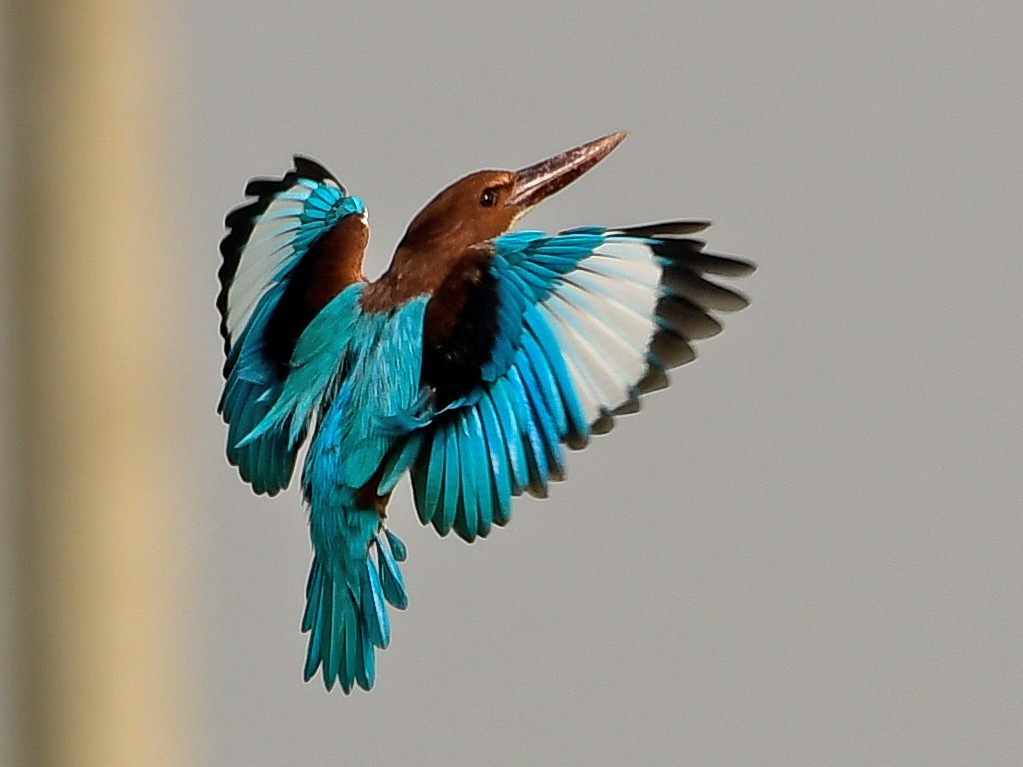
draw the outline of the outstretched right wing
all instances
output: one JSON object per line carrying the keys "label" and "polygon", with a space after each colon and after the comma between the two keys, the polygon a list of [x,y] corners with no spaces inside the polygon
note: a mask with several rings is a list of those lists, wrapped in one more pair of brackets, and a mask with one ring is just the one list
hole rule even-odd
{"label": "outstretched right wing", "polygon": [[703,252],[703,242],[683,236],[706,227],[703,222],[671,222],[662,224],[616,229],[586,227],[551,236],[538,232],[516,232],[496,239],[489,271],[498,286],[497,334],[491,358],[481,368],[482,385],[411,437],[382,480],[382,492],[405,462],[410,463],[416,504],[422,522],[432,524],[442,536],[452,529],[468,541],[509,520],[511,498],[525,491],[543,498],[549,482],[563,478],[562,442],[575,449],[585,446],[591,434],[610,432],[616,416],[639,411],[640,395],[668,386],[667,370],[695,359],[692,341],[717,334],[722,328],[711,312],[740,310],[749,303],[743,295],[704,276],[743,277],[755,268],[743,260]]}

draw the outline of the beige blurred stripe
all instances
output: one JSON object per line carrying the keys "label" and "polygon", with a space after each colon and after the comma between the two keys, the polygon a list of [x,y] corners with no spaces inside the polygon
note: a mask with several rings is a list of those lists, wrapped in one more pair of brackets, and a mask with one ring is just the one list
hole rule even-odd
{"label": "beige blurred stripe", "polygon": [[174,9],[142,0],[13,0],[9,17],[14,80],[13,237],[17,328],[14,340],[18,373],[18,507],[20,604],[20,760],[29,765],[122,766],[196,764],[192,715],[193,671],[189,664],[189,569],[185,477],[170,392],[175,376],[167,350],[175,345],[174,290],[168,260],[176,258],[165,175],[174,138],[166,98],[171,86],[166,55],[171,49],[160,14]]}

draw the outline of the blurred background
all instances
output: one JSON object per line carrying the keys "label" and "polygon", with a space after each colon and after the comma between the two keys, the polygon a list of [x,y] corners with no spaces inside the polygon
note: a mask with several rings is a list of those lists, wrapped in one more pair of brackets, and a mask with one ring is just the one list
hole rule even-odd
{"label": "blurred background", "polygon": [[[358,4],[317,1],[7,0],[0,8],[0,440],[0,763],[16,765],[574,764],[1017,765],[1023,750],[1023,358],[1022,353],[1023,11],[1017,2],[716,2]],[[392,647],[379,656],[377,688],[348,698],[300,680],[306,640],[299,631],[309,553],[304,511],[295,489],[271,500],[254,496],[222,458],[225,431],[216,413],[222,355],[214,303],[222,223],[250,176],[283,174],[294,151],[316,156],[369,205],[373,231],[366,272],[382,271],[407,221],[442,185],[477,167],[517,167],[621,127],[633,135],[609,160],[526,219],[536,229],[709,216],[711,247],[756,259],[761,269],[744,287],[754,300],[673,385],[569,462],[569,479],[547,501],[519,500],[511,526],[470,547],[420,528],[405,489],[391,506],[392,524],[409,545],[409,610],[394,616]]]}

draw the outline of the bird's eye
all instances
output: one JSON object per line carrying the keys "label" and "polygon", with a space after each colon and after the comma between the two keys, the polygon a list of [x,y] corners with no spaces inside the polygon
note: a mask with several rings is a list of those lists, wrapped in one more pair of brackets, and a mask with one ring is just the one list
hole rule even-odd
{"label": "bird's eye", "polygon": [[484,207],[492,207],[496,204],[497,198],[495,190],[491,188],[483,191],[480,197],[480,204]]}

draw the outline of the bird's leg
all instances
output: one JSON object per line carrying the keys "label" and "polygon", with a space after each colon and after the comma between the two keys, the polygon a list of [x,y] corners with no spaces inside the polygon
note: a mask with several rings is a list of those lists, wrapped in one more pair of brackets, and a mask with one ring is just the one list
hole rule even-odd
{"label": "bird's leg", "polygon": [[389,491],[383,495],[376,494],[385,469],[382,465],[374,474],[367,483],[358,489],[355,495],[357,506],[362,509],[375,509],[382,521],[386,519],[386,509],[393,490]]}

